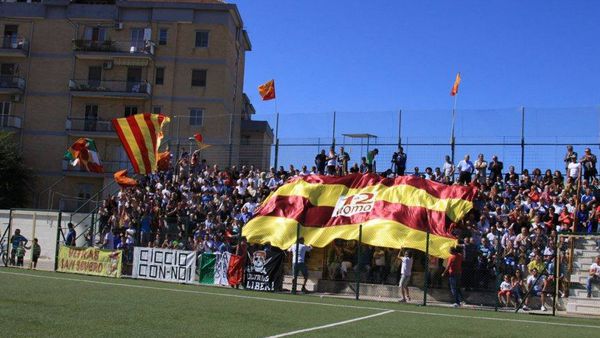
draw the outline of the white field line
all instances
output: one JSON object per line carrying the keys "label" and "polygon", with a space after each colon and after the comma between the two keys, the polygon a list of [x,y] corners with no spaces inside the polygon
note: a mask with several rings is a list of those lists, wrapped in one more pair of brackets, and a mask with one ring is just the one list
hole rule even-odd
{"label": "white field line", "polygon": [[[194,290],[190,290],[129,284],[82,279],[73,278],[38,275],[26,273],[19,273],[4,271],[0,271],[0,274],[5,274],[26,277],[49,279],[95,284],[113,286],[119,286],[133,288],[166,291],[215,296],[257,300],[274,302],[287,303],[344,308],[361,309],[379,311],[387,311],[391,309],[387,308],[383,308],[324,303],[303,301],[262,297],[251,296]],[[561,323],[546,321],[538,321],[518,319],[488,317],[438,313],[394,309],[393,312],[428,316],[434,316],[452,318],[464,318],[474,320],[483,320],[544,325],[571,327],[600,329],[600,325],[592,325],[569,323]]]}
{"label": "white field line", "polygon": [[333,323],[314,327],[298,330],[280,334],[274,335],[266,338],[276,338],[288,336],[317,330],[338,326],[343,325],[354,322],[372,318],[394,312],[396,310],[389,310],[387,311],[381,312],[374,314],[366,316],[355,318],[348,320]]}

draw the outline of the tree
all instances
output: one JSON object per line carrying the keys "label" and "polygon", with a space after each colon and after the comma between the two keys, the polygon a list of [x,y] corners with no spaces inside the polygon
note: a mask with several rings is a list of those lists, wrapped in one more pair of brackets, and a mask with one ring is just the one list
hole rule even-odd
{"label": "tree", "polygon": [[25,166],[23,158],[19,153],[17,144],[14,142],[12,133],[4,132],[0,132],[0,209],[6,209],[18,207],[23,207],[27,205],[29,194],[29,188],[31,185],[33,175],[31,170]]}

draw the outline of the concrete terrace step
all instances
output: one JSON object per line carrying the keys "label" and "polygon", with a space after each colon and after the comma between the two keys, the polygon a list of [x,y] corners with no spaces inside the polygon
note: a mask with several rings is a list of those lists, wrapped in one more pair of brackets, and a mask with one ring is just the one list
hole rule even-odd
{"label": "concrete terrace step", "polygon": [[[570,296],[573,297],[582,298],[586,298],[587,296],[587,290],[583,289],[575,289],[571,288],[570,291]],[[600,297],[600,291],[597,287],[597,290],[593,290],[592,293],[592,297]]]}
{"label": "concrete terrace step", "polygon": [[590,258],[592,262],[594,258],[600,254],[600,252],[593,250],[575,249],[574,252],[575,258],[576,256],[579,261],[579,258]]}
{"label": "concrete terrace step", "polygon": [[[589,275],[587,272],[585,273],[582,272],[577,274],[572,274],[570,279],[571,283],[577,283],[583,286],[584,288],[587,284],[587,282]],[[592,284],[593,288],[597,288],[598,286],[597,282],[596,284]]]}
{"label": "concrete terrace step", "polygon": [[571,313],[591,315],[595,315],[600,316],[600,298],[570,297],[567,306],[567,313]]}

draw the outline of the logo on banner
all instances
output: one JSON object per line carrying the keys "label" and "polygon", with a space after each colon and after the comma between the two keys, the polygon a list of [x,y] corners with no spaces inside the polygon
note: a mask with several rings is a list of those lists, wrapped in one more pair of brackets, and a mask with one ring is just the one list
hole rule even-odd
{"label": "logo on banner", "polygon": [[267,257],[267,255],[265,251],[257,251],[253,253],[252,266],[251,268],[254,272],[263,274],[266,273],[265,267],[268,262]]}
{"label": "logo on banner", "polygon": [[345,196],[341,196],[335,206],[332,216],[333,217],[343,216],[348,217],[357,214],[364,213],[368,213],[372,211],[374,205],[376,193],[360,193],[355,195]]}

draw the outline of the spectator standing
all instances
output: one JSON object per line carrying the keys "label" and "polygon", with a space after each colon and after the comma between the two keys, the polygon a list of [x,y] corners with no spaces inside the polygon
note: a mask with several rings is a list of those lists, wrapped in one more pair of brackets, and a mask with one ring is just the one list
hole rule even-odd
{"label": "spectator standing", "polygon": [[502,178],[503,162],[499,161],[498,160],[498,156],[494,155],[491,162],[490,161],[489,166],[490,176],[491,182],[497,182],[498,178]]}
{"label": "spectator standing", "polygon": [[455,167],[451,160],[450,156],[446,154],[445,159],[445,161],[443,165],[443,170],[444,180],[446,184],[452,184],[454,180]]}
{"label": "spectator standing", "polygon": [[324,149],[322,149],[320,153],[316,155],[315,160],[315,166],[316,164],[318,174],[323,175],[324,176],[327,159],[327,157]]}
{"label": "spectator standing", "polygon": [[10,240],[12,247],[10,258],[10,264],[12,265],[16,265],[16,259],[17,249],[20,247],[21,243],[27,244],[28,240],[23,236],[21,234],[20,229],[15,229],[15,231],[13,235]]}
{"label": "spectator standing", "polygon": [[[308,271],[305,262],[306,253],[312,250],[311,246],[304,245],[304,239],[305,238],[301,237],[298,239],[298,243],[292,245],[288,251],[292,253],[292,269],[294,278],[298,277],[299,272],[301,272],[304,278],[301,290],[303,292],[307,292],[306,288],[306,284],[308,279]],[[293,290],[294,292],[297,290]]]}
{"label": "spectator standing", "polygon": [[567,148],[567,152],[565,155],[564,159],[566,171],[568,176],[569,171],[568,168],[569,164],[574,160],[577,161],[578,157],[578,153],[573,151],[573,147],[572,145],[568,145]]}
{"label": "spectator standing", "polygon": [[402,176],[405,174],[407,158],[407,154],[403,152],[403,147],[400,146],[398,151],[396,154],[395,158],[392,159],[392,161],[395,166],[395,172],[397,176]]}
{"label": "spectator standing", "polygon": [[68,231],[67,236],[65,241],[65,245],[67,246],[71,246],[75,247],[76,245],[76,232],[74,228],[74,224],[70,222],[68,224]]}
{"label": "spectator standing", "polygon": [[488,164],[486,160],[485,162],[484,156],[483,154],[479,154],[477,160],[476,160],[474,165],[478,179],[481,184],[485,183],[485,177],[486,179]]}
{"label": "spectator standing", "polygon": [[341,175],[347,175],[348,173],[348,164],[350,161],[350,155],[346,152],[345,151],[344,147],[340,147],[339,153],[338,156],[338,163],[340,167]]}
{"label": "spectator standing", "polygon": [[41,248],[38,242],[38,240],[39,239],[35,238],[33,239],[33,243],[31,247],[32,249],[32,261],[33,269],[36,269],[38,260],[41,254]]}
{"label": "spectator standing", "polygon": [[590,298],[592,297],[592,284],[600,284],[600,256],[596,256],[594,263],[590,266],[589,275],[587,282],[586,288],[587,290],[587,297]]}
{"label": "spectator standing", "polygon": [[449,283],[452,295],[455,301],[453,305],[455,307],[460,307],[462,299],[462,294],[460,290],[460,283],[462,272],[461,268],[462,264],[462,260],[461,249],[455,247],[450,250],[450,256],[448,260],[446,268],[442,274],[443,277],[447,275],[449,279]]}
{"label": "spectator standing", "polygon": [[336,155],[333,147],[331,147],[328,156],[326,157],[327,167],[327,174],[330,175],[336,175],[337,161],[338,156]]}
{"label": "spectator standing", "polygon": [[464,184],[465,185],[470,183],[471,181],[471,176],[475,168],[473,164],[470,160],[470,156],[469,155],[465,155],[464,159],[459,162],[457,166],[457,167],[459,174],[459,178],[458,180],[460,184]]}
{"label": "spectator standing", "polygon": [[362,157],[361,159],[361,163],[359,167],[359,171],[362,175],[363,174],[367,172],[368,172],[368,168],[367,161],[366,157]]}
{"label": "spectator standing", "polygon": [[567,172],[568,176],[566,176],[574,181],[572,182],[577,182],[580,176],[581,167],[581,163],[577,162],[577,159],[572,157],[570,160],[571,161],[568,165],[567,168]]}
{"label": "spectator standing", "polygon": [[597,174],[596,165],[597,159],[595,155],[591,153],[591,152],[590,148],[586,148],[585,151],[584,156],[580,161],[583,167],[584,177],[585,181],[590,181],[590,179],[595,178]]}
{"label": "spectator standing", "polygon": [[403,257],[401,259],[401,275],[400,284],[402,296],[401,302],[406,302],[411,300],[409,293],[408,284],[410,280],[412,273],[412,268],[413,262],[412,253],[410,250],[406,250]]}
{"label": "spectator standing", "polygon": [[367,166],[368,172],[376,172],[376,163],[375,159],[379,152],[377,148],[376,148],[367,153]]}

